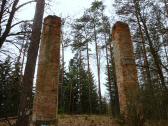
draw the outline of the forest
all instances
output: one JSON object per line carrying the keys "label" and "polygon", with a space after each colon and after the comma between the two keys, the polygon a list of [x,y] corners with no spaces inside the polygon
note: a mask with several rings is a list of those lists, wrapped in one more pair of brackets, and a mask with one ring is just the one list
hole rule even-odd
{"label": "forest", "polygon": [[[62,116],[65,115],[85,115],[89,116],[94,115],[99,116],[103,116],[115,119],[120,123],[124,123],[123,115],[120,112],[119,94],[118,92],[116,72],[114,58],[114,53],[112,33],[112,27],[116,21],[121,21],[127,23],[130,29],[133,46],[138,79],[139,95],[138,100],[143,108],[143,122],[151,121],[155,122],[163,121],[167,124],[151,124],[151,126],[164,126],[168,125],[168,39],[168,0],[113,0],[113,4],[110,5],[113,10],[110,15],[106,13],[106,6],[104,0],[93,0],[87,8],[85,8],[81,15],[75,18],[67,17],[61,17],[61,38],[59,72],[58,97],[58,114]],[[41,32],[43,28],[45,13],[49,7],[54,5],[51,4],[52,0],[29,0],[24,3],[19,0],[1,0],[0,3],[0,126],[2,122],[6,122],[6,126],[28,126],[33,110],[33,101],[36,94],[36,85],[39,53],[41,38]],[[35,4],[33,20],[22,20],[17,22],[17,17],[22,8],[31,4]],[[137,112],[131,108],[128,108],[132,123],[127,126],[149,126],[140,124]],[[12,123],[11,118],[18,123]]]}

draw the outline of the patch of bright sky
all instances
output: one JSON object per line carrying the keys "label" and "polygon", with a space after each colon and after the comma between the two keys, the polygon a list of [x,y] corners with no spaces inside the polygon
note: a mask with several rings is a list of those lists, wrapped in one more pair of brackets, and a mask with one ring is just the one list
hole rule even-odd
{"label": "patch of bright sky", "polygon": [[[71,16],[73,18],[74,16],[74,18],[79,16],[83,13],[85,9],[89,8],[92,2],[96,0],[50,0],[49,5],[47,5],[46,10],[48,11],[45,11],[45,16],[48,15],[56,15],[64,18],[65,17]],[[32,3],[22,8],[18,14],[17,18],[24,19],[32,19],[34,15],[34,11],[35,5],[36,4]],[[112,7],[113,1],[114,0],[103,0],[104,3],[106,7],[106,14],[110,16],[114,15],[114,8]],[[23,3],[27,2],[27,0],[21,0],[20,4]]]}
{"label": "patch of bright sky", "polygon": [[[96,0],[50,0],[49,5],[47,5],[45,11],[45,15],[44,17],[48,15],[56,15],[63,18],[68,17],[72,18],[70,19],[76,18],[82,15],[85,9],[89,8],[92,5],[90,4]],[[34,16],[35,4],[36,3],[32,3],[22,8],[17,14],[16,20],[32,20]],[[113,6],[112,8],[113,0],[103,0],[104,5],[105,3],[106,8],[105,12],[110,18],[111,16],[112,23],[114,23],[114,14],[115,12]],[[105,79],[106,77],[104,73],[105,73],[105,60],[102,60],[101,63],[102,64],[101,71],[101,82],[102,94],[105,94],[105,85],[104,87]],[[69,61],[73,56],[73,54],[71,54],[71,49],[66,49],[65,52],[65,56],[66,66],[68,65]],[[95,66],[95,64],[92,70],[95,76],[96,81],[97,79],[97,70]],[[19,0],[21,1],[20,4],[23,3],[28,1],[26,0]],[[92,64],[96,61],[92,59],[92,61],[91,59]]]}

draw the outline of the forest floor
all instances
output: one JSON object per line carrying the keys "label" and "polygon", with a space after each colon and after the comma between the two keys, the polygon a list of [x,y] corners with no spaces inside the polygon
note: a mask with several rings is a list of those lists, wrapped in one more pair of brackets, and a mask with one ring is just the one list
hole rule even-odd
{"label": "forest floor", "polygon": [[[119,120],[115,119],[113,119],[109,116],[91,115],[59,115],[58,124],[58,126],[122,126],[124,125],[119,125]],[[151,120],[153,121],[147,121],[149,122],[145,123],[145,126],[168,126],[168,120],[162,121],[157,121]],[[9,122],[5,121],[0,121],[0,126],[10,126],[9,123],[10,121],[11,125],[15,123],[16,119],[11,119],[13,118],[9,119]]]}
{"label": "forest floor", "polygon": [[[90,115],[89,115],[59,115],[58,124],[58,126],[119,126],[114,119],[112,121],[111,117],[107,116]],[[15,123],[16,119],[10,118],[9,119],[9,120],[0,121],[0,126],[10,126],[9,123],[10,122],[12,126]]]}
{"label": "forest floor", "polygon": [[73,116],[65,115],[60,115],[59,122],[58,120],[59,126],[120,126],[117,123],[117,121],[108,116],[104,116],[92,115],[91,116],[85,115],[71,115]]}

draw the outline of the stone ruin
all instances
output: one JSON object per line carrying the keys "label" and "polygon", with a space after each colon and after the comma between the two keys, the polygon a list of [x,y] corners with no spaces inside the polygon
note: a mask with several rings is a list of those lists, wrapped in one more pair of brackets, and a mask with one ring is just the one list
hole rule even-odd
{"label": "stone ruin", "polygon": [[[136,103],[138,106],[138,93],[139,95],[138,84],[137,71],[135,62],[135,58],[133,52],[133,44],[131,38],[131,36],[128,24],[121,22],[117,21],[113,27],[112,31],[113,49],[114,58],[116,75],[117,80],[117,84],[119,97],[120,109],[120,113],[126,117],[124,118],[128,118],[128,109],[134,109],[132,108],[128,108],[131,107],[135,107],[136,110],[137,108]],[[132,104],[135,104],[135,106],[132,106]]]}
{"label": "stone ruin", "polygon": [[61,28],[61,20],[59,17],[55,16],[49,16],[45,18],[44,23],[42,35],[42,39],[40,47],[39,58],[38,67],[37,78],[37,82],[36,93],[33,105],[32,125],[35,126],[40,126],[44,125],[51,126],[57,126],[58,119],[57,115],[58,109],[58,94],[59,74],[59,70],[60,52],[60,48]]}
{"label": "stone ruin", "polygon": [[[50,126],[58,126],[58,96],[59,74],[59,69],[60,51],[60,47],[61,25],[61,19],[56,16],[49,16],[45,18],[40,49],[40,50],[37,79],[37,86],[36,93],[33,105],[32,126],[41,126],[45,125]],[[135,62],[135,59],[133,53],[133,45],[131,39],[130,31],[128,25],[122,22],[118,22],[113,26],[112,39],[113,37],[114,58],[116,71],[117,83],[119,95],[120,110],[123,115],[127,118],[128,112],[127,110],[129,102],[136,100],[138,94],[137,73]]]}

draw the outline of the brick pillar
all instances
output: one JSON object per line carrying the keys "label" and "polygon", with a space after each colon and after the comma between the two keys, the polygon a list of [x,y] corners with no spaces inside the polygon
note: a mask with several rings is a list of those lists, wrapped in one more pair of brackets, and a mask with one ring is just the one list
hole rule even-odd
{"label": "brick pillar", "polygon": [[59,17],[55,16],[49,16],[45,18],[44,23],[42,37],[40,48],[39,59],[38,67],[37,80],[37,84],[35,97],[33,107],[33,114],[32,118],[33,126],[40,126],[44,124],[44,125],[51,126],[57,126],[58,120],[58,114],[57,116],[58,108],[58,94],[59,76],[59,72],[60,52],[60,44],[61,24],[61,20]]}
{"label": "brick pillar", "polygon": [[116,22],[116,23],[113,27],[112,31],[112,35],[114,48],[114,59],[116,71],[117,83],[119,96],[120,110],[124,117],[127,117],[128,111],[128,107],[135,107],[138,94],[137,72],[136,67],[135,60],[133,52],[133,44],[132,42],[129,28],[127,24],[122,22]]}

